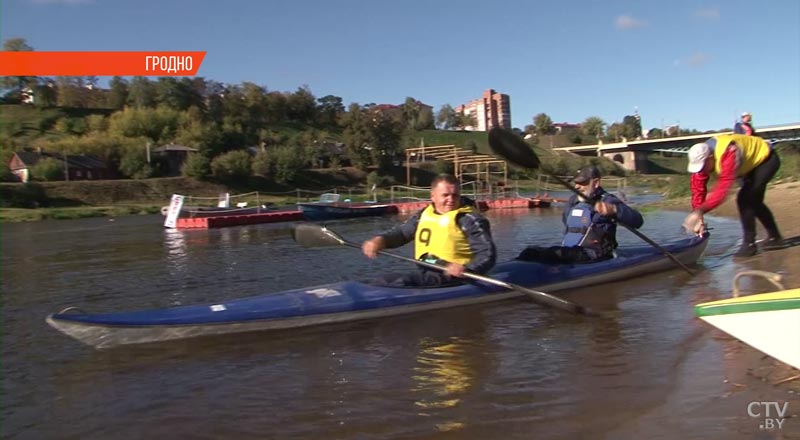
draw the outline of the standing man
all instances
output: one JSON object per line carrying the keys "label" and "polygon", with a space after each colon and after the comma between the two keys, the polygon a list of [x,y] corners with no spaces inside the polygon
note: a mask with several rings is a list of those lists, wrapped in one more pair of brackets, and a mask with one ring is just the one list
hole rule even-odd
{"label": "standing man", "polygon": [[487,273],[496,263],[496,249],[492,239],[488,220],[479,213],[473,202],[460,194],[460,182],[453,175],[445,174],[435,178],[431,185],[431,204],[410,218],[403,224],[363,242],[362,251],[367,257],[374,258],[381,249],[399,247],[414,240],[414,254],[417,259],[443,266],[445,272],[419,267],[417,271],[406,274],[388,274],[378,280],[378,284],[399,287],[409,286],[432,287],[458,283],[452,278],[460,278],[466,271],[479,274]]}
{"label": "standing man", "polygon": [[614,249],[618,246],[616,239],[617,220],[637,230],[643,225],[643,218],[639,212],[627,205],[618,198],[601,188],[601,174],[597,166],[588,166],[579,170],[573,180],[576,189],[588,198],[578,197],[575,193],[570,197],[563,211],[562,218],[565,228],[562,245],[549,247],[533,246],[526,247],[516,259],[526,261],[533,261],[549,263],[585,263],[612,258]]}
{"label": "standing man", "polygon": [[[704,142],[693,145],[688,152],[689,162],[687,169],[691,174],[692,205],[693,211],[685,219],[684,226],[698,234],[702,234],[705,229],[704,214],[718,207],[724,200],[729,190],[737,179],[742,178],[742,185],[737,196],[737,204],[743,231],[743,244],[735,256],[744,257],[755,255],[758,251],[755,245],[756,229],[756,218],[761,222],[769,235],[762,248],[767,251],[784,247],[784,242],[772,213],[764,202],[767,183],[772,179],[780,167],[780,160],[778,155],[765,140],[759,137],[739,134],[729,134],[712,137]],[[712,172],[716,172],[719,178],[709,194],[707,191],[707,183]]]}
{"label": "standing man", "polygon": [[735,134],[751,135],[751,136],[755,134],[755,130],[753,128],[751,124],[752,117],[749,112],[744,112],[741,116],[741,121],[736,123],[733,130]]}

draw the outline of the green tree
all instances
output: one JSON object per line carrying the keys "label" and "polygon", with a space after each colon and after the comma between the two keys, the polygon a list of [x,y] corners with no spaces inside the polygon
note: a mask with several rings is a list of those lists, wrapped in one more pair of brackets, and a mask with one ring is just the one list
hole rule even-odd
{"label": "green tree", "polygon": [[358,103],[352,103],[343,118],[343,139],[347,147],[348,156],[353,164],[357,167],[364,169],[371,163],[371,145],[374,141],[365,110]]}
{"label": "green tree", "polygon": [[300,170],[302,170],[306,162],[302,155],[298,154],[295,148],[287,147],[278,147],[275,151],[275,167],[274,180],[279,183],[289,183],[298,175]]}
{"label": "green tree", "polygon": [[407,97],[404,102],[402,106],[403,122],[405,127],[409,128],[413,130],[418,130],[418,120],[421,108],[417,100],[412,97]]}
{"label": "green tree", "polygon": [[60,107],[83,108],[87,107],[87,91],[84,87],[84,81],[82,77],[72,76],[64,76],[56,78],[57,96],[57,102]]}
{"label": "green tree", "polygon": [[613,142],[617,142],[621,141],[625,134],[626,127],[621,123],[615,122],[608,127],[607,132],[606,140]]}
{"label": "green tree", "polygon": [[107,97],[107,106],[112,109],[117,110],[123,109],[127,102],[129,93],[128,86],[128,82],[123,78],[119,76],[114,76],[109,83],[109,91]]}
{"label": "green tree", "polygon": [[417,127],[418,130],[434,129],[435,127],[433,111],[430,107],[422,107],[418,116]]}
{"label": "green tree", "polygon": [[187,160],[182,164],[181,172],[183,176],[195,178],[201,180],[207,179],[211,174],[210,160],[201,154],[193,153],[188,155]]}
{"label": "green tree", "polygon": [[369,127],[372,140],[371,153],[373,164],[377,164],[380,170],[387,170],[390,166],[400,150],[400,141],[403,128],[402,122],[395,119],[381,111],[377,109],[370,111],[370,119],[371,123]]}
{"label": "green tree", "polygon": [[317,111],[320,123],[324,125],[336,125],[340,117],[344,112],[345,108],[341,97],[331,95],[327,95],[316,100],[318,101]]}
{"label": "green tree", "polygon": [[119,169],[122,174],[130,178],[137,179],[145,179],[152,176],[154,171],[150,163],[147,162],[146,152],[142,149],[131,148],[126,150],[123,154],[120,162]]}
{"label": "green tree", "polygon": [[269,92],[265,99],[266,115],[268,122],[272,124],[276,124],[284,122],[287,118],[288,110],[288,100],[285,94],[277,92]]}
{"label": "green tree", "polygon": [[637,115],[628,115],[624,117],[624,118],[622,123],[624,127],[624,132],[623,136],[629,140],[633,140],[641,137],[642,129],[640,119]]}
{"label": "green tree", "polygon": [[316,119],[316,99],[307,86],[299,87],[295,93],[290,94],[287,98],[287,115],[290,120],[307,123],[313,123]]}
{"label": "green tree", "polygon": [[[0,77],[0,86],[7,94],[14,93],[18,93],[25,88],[36,84],[37,80],[36,77],[26,76],[17,76],[15,77]],[[29,46],[24,38],[12,38],[4,41],[3,46],[3,51],[14,52],[21,52],[34,51],[33,47]]]}
{"label": "green tree", "polygon": [[554,134],[556,130],[555,129],[551,118],[547,114],[543,113],[540,113],[533,117],[533,122],[536,129],[536,133],[540,135],[547,135]]}
{"label": "green tree", "polygon": [[160,77],[155,84],[156,98],[158,103],[179,111],[188,110],[191,106],[199,107],[203,106],[203,99],[197,92],[191,79],[187,78],[183,78],[179,80],[173,77]]}
{"label": "green tree", "polygon": [[213,176],[220,180],[230,182],[240,182],[245,180],[251,175],[252,169],[252,160],[247,151],[241,150],[237,150],[228,152],[214,158],[211,162],[211,169]]}
{"label": "green tree", "polygon": [[156,109],[148,108],[140,108],[126,107],[124,110],[113,113],[110,118],[108,131],[113,134],[128,137],[145,137],[156,143],[171,141],[174,137],[181,117],[181,113],[175,110],[164,107],[160,107]]}
{"label": "green tree", "polygon": [[457,121],[456,112],[450,104],[443,104],[436,116],[436,123],[439,128],[444,129],[451,129],[457,127]]}
{"label": "green tree", "polygon": [[463,129],[467,127],[472,127],[473,129],[477,129],[477,119],[475,115],[471,114],[460,113],[456,112],[456,126]]}
{"label": "green tree", "polygon": [[34,93],[34,105],[39,108],[47,108],[54,107],[57,103],[57,94],[54,83],[48,80],[45,84],[38,84],[33,87]]}
{"label": "green tree", "polygon": [[158,92],[154,83],[145,77],[137,76],[131,80],[128,86],[128,95],[127,102],[128,104],[138,108],[149,107],[156,107]]}
{"label": "green tree", "polygon": [[255,175],[261,176],[265,178],[270,179],[274,176],[275,168],[276,156],[273,149],[267,150],[259,151],[253,159],[252,164],[252,173]]}
{"label": "green tree", "polygon": [[581,125],[581,133],[588,136],[595,136],[599,139],[602,138],[605,131],[606,123],[600,118],[596,116],[591,116],[586,119]]}

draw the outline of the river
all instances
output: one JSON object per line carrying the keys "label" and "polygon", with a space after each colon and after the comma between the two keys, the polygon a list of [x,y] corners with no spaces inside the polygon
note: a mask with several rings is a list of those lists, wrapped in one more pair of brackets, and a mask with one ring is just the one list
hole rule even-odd
{"label": "river", "polygon": [[[745,397],[732,397],[726,373],[751,349],[694,318],[692,304],[729,296],[733,273],[742,268],[729,258],[740,235],[736,219],[713,218],[712,239],[695,278],[678,269],[611,284],[566,292],[565,298],[610,313],[601,318],[578,317],[542,307],[526,299],[319,328],[202,338],[97,351],[62,335],[45,324],[44,317],[69,305],[98,313],[214,302],[353,278],[369,278],[377,273],[412,269],[408,264],[388,259],[368,260],[350,248],[302,249],[291,240],[289,224],[265,224],[211,230],[175,231],[162,229],[160,216],[142,216],[12,224],[2,226],[2,437],[7,439],[276,438],[475,438],[699,438],[751,439],[774,434],[760,430],[758,420],[748,417]],[[559,209],[488,211],[501,260],[511,258],[527,243],[557,244],[561,230]],[[666,211],[646,211],[643,232],[659,243],[681,237],[682,213]],[[398,217],[332,222],[330,227],[355,242],[391,226]],[[621,228],[618,234],[621,246],[642,245],[638,238]],[[800,422],[793,418],[781,434],[797,435]],[[410,256],[410,246],[398,251]]]}

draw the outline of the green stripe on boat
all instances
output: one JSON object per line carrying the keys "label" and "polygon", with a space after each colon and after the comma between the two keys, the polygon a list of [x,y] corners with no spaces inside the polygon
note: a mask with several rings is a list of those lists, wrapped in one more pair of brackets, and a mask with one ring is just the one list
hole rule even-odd
{"label": "green stripe on boat", "polygon": [[758,298],[762,295],[755,295],[751,297],[744,297],[750,300],[731,302],[725,300],[701,304],[695,306],[695,312],[698,317],[731,314],[746,313],[770,311],[800,309],[800,296],[792,296],[784,298],[768,298],[770,299]]}

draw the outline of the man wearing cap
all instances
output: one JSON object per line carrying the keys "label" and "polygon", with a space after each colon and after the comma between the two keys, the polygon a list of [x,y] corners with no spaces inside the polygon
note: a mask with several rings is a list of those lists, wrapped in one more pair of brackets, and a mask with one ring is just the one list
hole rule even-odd
{"label": "man wearing cap", "polygon": [[[685,219],[684,226],[698,234],[702,234],[705,229],[704,214],[718,207],[724,200],[729,190],[737,179],[742,178],[742,185],[737,196],[737,205],[743,230],[743,244],[736,256],[745,257],[754,255],[757,251],[755,244],[756,228],[756,218],[761,222],[769,235],[762,248],[767,251],[784,247],[784,243],[772,213],[764,202],[764,198],[767,184],[780,168],[780,159],[768,142],[759,137],[739,134],[728,134],[712,137],[704,142],[693,145],[688,152],[689,162],[687,169],[691,174],[692,205],[693,211]],[[719,175],[715,186],[707,193],[707,184],[711,172],[715,172]]]}
{"label": "man wearing cap", "polygon": [[617,221],[638,229],[643,225],[643,219],[640,213],[628,206],[618,198],[607,192],[600,186],[601,176],[599,169],[594,166],[588,166],[579,170],[573,180],[576,189],[586,197],[574,195],[569,199],[562,215],[562,220],[566,228],[562,245],[550,247],[530,246],[523,250],[517,258],[526,261],[536,261],[550,263],[583,263],[611,258],[617,246],[616,235]]}
{"label": "man wearing cap", "polygon": [[741,121],[736,123],[733,130],[735,134],[754,135],[755,131],[751,125],[752,115],[748,112],[744,112],[741,116]]}

